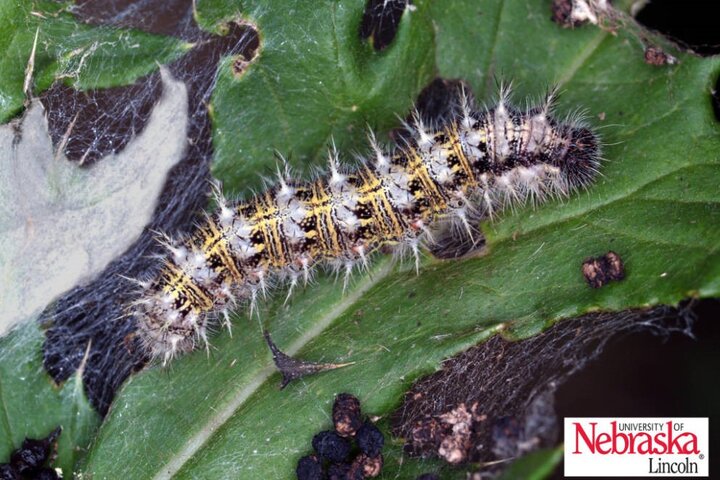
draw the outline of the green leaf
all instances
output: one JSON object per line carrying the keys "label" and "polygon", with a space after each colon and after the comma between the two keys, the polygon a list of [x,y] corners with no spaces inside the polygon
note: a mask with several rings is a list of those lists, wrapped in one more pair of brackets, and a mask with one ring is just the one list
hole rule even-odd
{"label": "green leaf", "polygon": [[[167,370],[151,369],[133,378],[123,389],[84,464],[83,472],[109,478],[291,478],[297,458],[310,452],[312,434],[330,426],[329,416],[334,394],[345,391],[358,395],[366,412],[385,416],[400,404],[402,394],[414,380],[438,367],[440,361],[502,330],[515,337],[533,336],[555,321],[593,311],[675,303],[688,296],[717,296],[720,292],[720,210],[716,185],[720,176],[720,139],[710,103],[710,88],[720,70],[720,59],[677,54],[680,64],[658,68],[645,64],[637,33],[622,26],[614,33],[591,26],[567,31],[550,22],[550,1],[418,1],[403,17],[397,37],[387,50],[377,54],[359,41],[357,31],[363,2],[245,2],[240,7],[221,0],[198,3],[198,15],[206,29],[219,29],[223,22],[240,18],[253,22],[261,35],[260,55],[238,79],[224,62],[212,102],[215,124],[216,174],[237,192],[258,185],[254,176],[274,166],[273,149],[292,156],[293,164],[306,168],[322,158],[331,135],[343,151],[362,146],[365,122],[384,130],[399,123],[394,115],[406,116],[414,97],[432,74],[468,80],[481,100],[491,100],[497,75],[514,80],[518,102],[526,95],[540,96],[549,84],[561,85],[560,114],[582,106],[605,140],[603,174],[594,186],[567,199],[532,208],[528,206],[482,227],[488,239],[488,255],[461,261],[425,261],[418,276],[411,266],[382,259],[347,290],[325,276],[283,305],[281,297],[266,306],[257,318],[236,317],[234,335],[216,334],[209,356],[202,351],[184,357]],[[280,348],[309,360],[329,362],[356,362],[353,366],[307,378],[279,391],[279,379],[261,335],[261,323],[268,327]],[[619,252],[626,264],[627,279],[593,291],[586,285],[579,269],[584,258],[609,251]],[[414,462],[392,451],[382,478],[413,478],[405,466]]]}
{"label": "green leaf", "polygon": [[55,385],[42,366],[42,348],[43,334],[32,321],[7,336],[0,338],[0,463],[7,461],[12,451],[20,446],[25,438],[44,438],[59,425],[63,428],[58,443],[58,456],[52,467],[61,467],[66,478],[70,478],[77,460],[90,443],[99,423],[99,417],[84,397],[81,372],[76,373],[62,385]]}
{"label": "green leaf", "polygon": [[[434,59],[433,31],[428,2],[419,2],[413,15],[404,15],[394,46],[378,56],[369,45],[359,42],[358,31],[364,7],[362,2],[339,2],[333,1],[291,2],[278,9],[263,1],[244,1],[242,10],[236,11],[234,4],[221,1],[204,2],[198,8],[200,23],[213,30],[239,16],[253,23],[259,32],[261,40],[258,59],[238,79],[231,71],[232,57],[221,64],[213,98],[215,156],[212,170],[229,191],[246,191],[260,185],[260,175],[274,172],[277,161],[274,152],[289,156],[290,164],[309,173],[309,165],[326,163],[328,146],[332,139],[340,151],[350,152],[367,147],[367,125],[381,132],[398,125],[397,115],[408,112],[421,89],[431,80],[435,70]],[[203,13],[209,10],[213,14],[208,18]]]}
{"label": "green leaf", "polygon": [[549,449],[544,449],[528,454],[513,462],[503,473],[498,480],[541,480],[549,477],[559,464],[563,457],[563,447]]}
{"label": "green leaf", "polygon": [[66,10],[72,4],[45,0],[26,1],[0,0],[0,89],[0,123],[5,123],[22,109],[26,96],[24,89],[27,75],[32,73],[32,82],[28,85],[30,92],[36,95],[47,89],[57,79],[78,89],[103,88],[128,84],[156,69],[158,65],[173,61],[191,46],[177,39],[152,35],[138,31],[99,26],[95,27],[80,23]]}
{"label": "green leaf", "polygon": [[[111,162],[104,162],[85,170],[54,151],[41,106],[37,100],[29,103],[21,125],[0,125],[0,252],[0,278],[4,279],[0,299],[0,463],[4,463],[25,438],[44,438],[58,425],[63,427],[55,466],[62,468],[67,479],[76,471],[75,464],[92,439],[101,420],[84,397],[81,370],[61,385],[55,385],[43,369],[42,336],[35,321],[37,313],[58,295],[97,273],[134,242],[149,220],[168,171],[182,156],[185,144],[188,105],[185,85],[162,74],[164,94],[157,102],[145,127]],[[70,16],[59,11],[59,4],[48,3],[55,11],[33,9],[33,22],[41,25],[36,55],[35,72],[69,72],[75,53],[56,63],[48,55],[53,52],[84,50],[87,55],[75,81],[76,87],[107,86],[127,82],[158,67],[154,59],[169,60],[184,50],[181,43],[176,40],[108,29],[93,29],[73,23]],[[17,12],[34,6],[29,2],[6,2],[0,0],[0,30],[4,56],[0,58],[0,120],[21,107],[23,74],[17,79],[9,66],[23,48],[25,18]],[[145,52],[125,50],[121,42],[141,42],[126,47]],[[15,323],[24,324],[8,335],[2,336]],[[35,29],[33,25],[28,51],[32,49]],[[83,45],[89,45],[94,54],[89,54]],[[167,51],[158,56],[161,47]]]}

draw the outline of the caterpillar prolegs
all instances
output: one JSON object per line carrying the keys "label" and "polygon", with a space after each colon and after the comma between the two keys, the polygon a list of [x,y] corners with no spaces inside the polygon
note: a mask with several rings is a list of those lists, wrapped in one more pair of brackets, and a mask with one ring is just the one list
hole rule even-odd
{"label": "caterpillar prolegs", "polygon": [[218,192],[218,207],[192,235],[179,241],[165,241],[168,252],[158,276],[143,283],[140,299],[133,305],[140,336],[150,355],[166,360],[205,341],[209,324],[233,307],[242,300],[255,301],[272,279],[286,279],[292,287],[308,278],[317,264],[330,264],[345,272],[346,279],[357,264],[366,264],[369,255],[382,246],[409,249],[417,255],[421,242],[428,241],[436,224],[448,221],[472,235],[478,220],[492,216],[508,205],[566,195],[592,181],[600,164],[600,144],[595,132],[577,120],[558,121],[552,113],[554,95],[550,93],[540,105],[522,110],[510,105],[508,89],[503,89],[494,107],[479,109],[463,95],[457,107],[443,124],[429,128],[417,117],[409,127],[413,135],[393,149],[382,149],[370,134],[371,155],[354,169],[343,168],[334,149],[330,151],[330,164],[327,173],[309,182],[293,179],[283,172],[275,185],[247,200],[228,203]]}

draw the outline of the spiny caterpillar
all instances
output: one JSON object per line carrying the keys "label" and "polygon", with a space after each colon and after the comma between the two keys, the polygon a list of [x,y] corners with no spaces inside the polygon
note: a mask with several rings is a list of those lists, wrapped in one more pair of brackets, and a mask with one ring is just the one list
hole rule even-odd
{"label": "spiny caterpillar", "polygon": [[294,287],[302,278],[306,283],[314,266],[324,262],[345,273],[345,282],[356,265],[367,266],[368,256],[382,246],[413,251],[417,261],[420,243],[432,240],[433,229],[448,222],[472,237],[477,222],[510,205],[565,195],[592,182],[600,163],[600,145],[596,134],[576,119],[562,122],[552,117],[554,93],[550,92],[540,106],[519,110],[509,103],[509,89],[503,88],[496,106],[477,110],[463,93],[450,118],[434,128],[425,127],[417,114],[409,127],[413,135],[391,151],[383,150],[370,135],[373,156],[351,171],[339,165],[336,151],[331,150],[329,172],[311,181],[292,180],[284,171],[276,185],[246,201],[228,203],[217,191],[217,208],[192,235],[181,241],[164,240],[169,253],[158,276],[143,283],[141,297],[134,305],[139,334],[150,355],[168,360],[178,353],[190,351],[206,339],[209,324],[223,314],[228,327],[227,312],[241,300],[250,300],[251,308],[272,279],[284,280]]}

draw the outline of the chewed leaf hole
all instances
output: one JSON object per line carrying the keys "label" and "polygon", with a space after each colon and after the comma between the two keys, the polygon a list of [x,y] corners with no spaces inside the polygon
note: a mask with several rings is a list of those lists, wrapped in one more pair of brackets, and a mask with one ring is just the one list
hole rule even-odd
{"label": "chewed leaf hole", "polygon": [[368,0],[363,16],[360,28],[360,35],[361,39],[369,41],[373,46],[375,50],[382,50],[391,44],[395,37],[402,16],[406,9],[412,5],[411,0]]}
{"label": "chewed leaf hole", "polygon": [[232,38],[239,39],[234,49],[236,54],[232,56],[231,68],[233,75],[237,78],[241,77],[258,57],[260,50],[260,37],[257,26],[245,20],[239,20],[226,23],[220,29],[224,35]]}
{"label": "chewed leaf hole", "polygon": [[233,74],[236,78],[240,78],[246,71],[251,63],[251,60],[248,60],[245,56],[240,54],[233,57],[232,65],[231,66]]}

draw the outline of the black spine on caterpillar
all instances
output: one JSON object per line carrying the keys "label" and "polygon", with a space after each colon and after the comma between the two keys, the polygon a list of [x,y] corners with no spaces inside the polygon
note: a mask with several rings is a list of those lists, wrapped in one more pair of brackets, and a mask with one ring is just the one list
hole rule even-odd
{"label": "black spine on caterpillar", "polygon": [[410,126],[412,137],[391,151],[384,150],[371,138],[372,155],[353,170],[340,168],[335,151],[331,151],[329,173],[307,182],[280,175],[276,185],[246,201],[227,202],[218,194],[218,208],[188,239],[164,241],[169,251],[159,275],[143,283],[140,299],[132,305],[140,336],[150,355],[168,360],[205,342],[210,322],[221,314],[226,315],[239,301],[248,300],[253,304],[272,279],[286,279],[291,288],[308,278],[316,264],[329,264],[344,271],[346,280],[356,264],[366,264],[369,255],[383,245],[412,251],[417,258],[420,243],[430,239],[432,226],[449,221],[472,236],[479,220],[491,217],[507,206],[531,201],[538,202],[552,196],[565,196],[593,181],[600,164],[600,141],[594,132],[578,120],[559,121],[552,116],[554,94],[549,94],[540,106],[521,110],[510,105],[508,89],[502,89],[498,102],[492,108],[476,109],[464,95],[451,116],[440,127],[426,127],[418,118]]}

